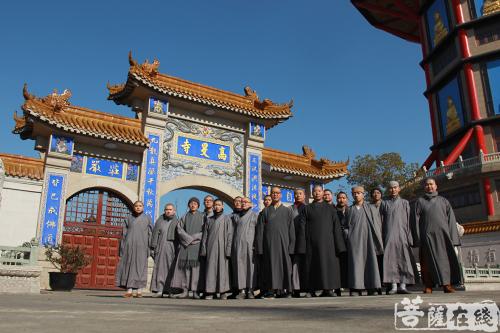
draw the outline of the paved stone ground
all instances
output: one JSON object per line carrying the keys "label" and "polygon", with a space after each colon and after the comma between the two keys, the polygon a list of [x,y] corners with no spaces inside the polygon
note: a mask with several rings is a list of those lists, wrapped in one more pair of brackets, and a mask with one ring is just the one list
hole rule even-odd
{"label": "paved stone ground", "polygon": [[[401,295],[388,296],[336,297],[330,298],[251,300],[193,300],[157,299],[146,296],[141,299],[123,299],[120,292],[81,290],[69,292],[44,292],[39,295],[0,295],[0,333],[19,332],[67,332],[71,333],[88,332],[114,332],[118,333],[133,332],[253,332],[265,331],[274,333],[281,332],[381,332],[394,331],[394,304],[402,300]],[[478,292],[480,291],[449,294],[436,292],[431,295],[419,294],[425,303],[432,302],[446,303],[463,302],[467,303],[492,300],[500,304],[500,291]]]}

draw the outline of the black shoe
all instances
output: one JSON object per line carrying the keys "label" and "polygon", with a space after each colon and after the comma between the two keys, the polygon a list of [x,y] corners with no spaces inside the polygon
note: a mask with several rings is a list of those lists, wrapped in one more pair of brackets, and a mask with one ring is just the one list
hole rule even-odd
{"label": "black shoe", "polygon": [[188,292],[189,291],[185,290],[184,291],[178,294],[176,294],[172,297],[174,298],[181,299],[187,298],[188,296]]}
{"label": "black shoe", "polygon": [[399,289],[398,291],[397,289],[397,294],[411,294],[411,292],[406,289]]}
{"label": "black shoe", "polygon": [[333,291],[331,290],[324,290],[320,295],[320,297],[334,297],[335,295]]}
{"label": "black shoe", "polygon": [[275,294],[272,292],[266,292],[263,296],[263,298],[269,299],[273,299],[275,298]]}
{"label": "black shoe", "polygon": [[363,295],[362,290],[350,289],[349,295],[351,296],[355,296],[355,292],[356,294],[357,292],[358,296],[362,296]]}
{"label": "black shoe", "polygon": [[293,291],[292,296],[294,298],[298,298],[302,297],[300,295],[300,291]]}
{"label": "black shoe", "polygon": [[367,290],[367,296],[373,296],[377,293],[374,292],[377,292],[373,289],[369,289],[371,290]]}
{"label": "black shoe", "polygon": [[337,297],[341,297],[341,289],[337,289],[336,288],[335,293]]}
{"label": "black shoe", "polygon": [[383,289],[379,288],[377,290],[378,295],[382,295],[382,290]]}

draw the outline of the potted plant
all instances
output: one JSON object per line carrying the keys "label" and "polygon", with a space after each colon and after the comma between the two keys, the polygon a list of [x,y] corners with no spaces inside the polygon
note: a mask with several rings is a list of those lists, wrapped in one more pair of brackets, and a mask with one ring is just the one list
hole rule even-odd
{"label": "potted plant", "polygon": [[60,272],[49,272],[49,284],[52,290],[61,291],[70,291],[74,288],[77,272],[88,265],[91,261],[90,257],[85,253],[84,249],[79,246],[74,246],[66,244],[59,244],[61,245],[47,247],[45,253],[48,261],[52,263]]}

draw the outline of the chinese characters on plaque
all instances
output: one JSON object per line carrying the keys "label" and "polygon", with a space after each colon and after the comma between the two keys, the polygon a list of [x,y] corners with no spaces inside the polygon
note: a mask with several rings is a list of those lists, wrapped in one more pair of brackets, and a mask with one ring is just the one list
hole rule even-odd
{"label": "chinese characters on plaque", "polygon": [[249,170],[249,195],[252,202],[254,211],[259,212],[260,210],[259,206],[260,200],[260,173],[261,175],[260,168],[261,168],[260,157],[259,155],[250,153],[249,155],[249,164],[248,162]]}
{"label": "chinese characters on plaque", "polygon": [[123,176],[123,164],[122,162],[104,159],[101,159],[93,157],[87,157],[87,161],[85,171],[88,175],[89,174],[112,177],[113,178],[117,178],[121,179]]}
{"label": "chinese characters on plaque", "polygon": [[156,216],[156,200],[157,194],[158,172],[160,137],[157,135],[149,134],[148,137],[150,141],[150,145],[146,154],[146,163],[144,187],[144,210],[145,214],[149,215],[154,223]]}
{"label": "chinese characters on plaque", "polygon": [[46,186],[45,209],[42,221],[43,225],[41,227],[41,244],[54,246],[56,245],[59,225],[59,219],[61,212],[60,208],[62,199],[65,176],[56,174],[49,174]]}
{"label": "chinese characters on plaque", "polygon": [[83,171],[87,174],[116,178],[131,181],[138,181],[139,165],[131,162],[124,162],[106,159],[74,154],[72,158],[70,169],[71,172],[82,173]]}
{"label": "chinese characters on plaque", "polygon": [[500,312],[496,303],[490,300],[474,303],[429,303],[425,305],[421,297],[418,296],[413,299],[405,298],[400,302],[395,304],[394,311],[394,321],[396,330],[466,330],[490,332],[496,332],[500,323]]}
{"label": "chinese characters on plaque", "polygon": [[192,138],[179,135],[177,138],[177,154],[187,156],[209,160],[214,161],[225,163],[230,163],[230,148],[229,146],[202,140]]}

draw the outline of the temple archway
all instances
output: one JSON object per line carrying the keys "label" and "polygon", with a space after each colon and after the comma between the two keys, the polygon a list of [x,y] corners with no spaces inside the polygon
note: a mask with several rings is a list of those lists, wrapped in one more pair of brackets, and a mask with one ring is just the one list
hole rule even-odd
{"label": "temple archway", "polygon": [[[164,181],[159,184],[159,192],[161,197],[173,191],[183,189],[192,189],[199,190],[211,193],[220,198],[231,207],[233,198],[237,196],[243,196],[243,194],[233,187],[217,180],[212,177],[197,175],[189,175],[187,176],[181,176],[168,181]],[[199,198],[200,202],[204,198]]]}

